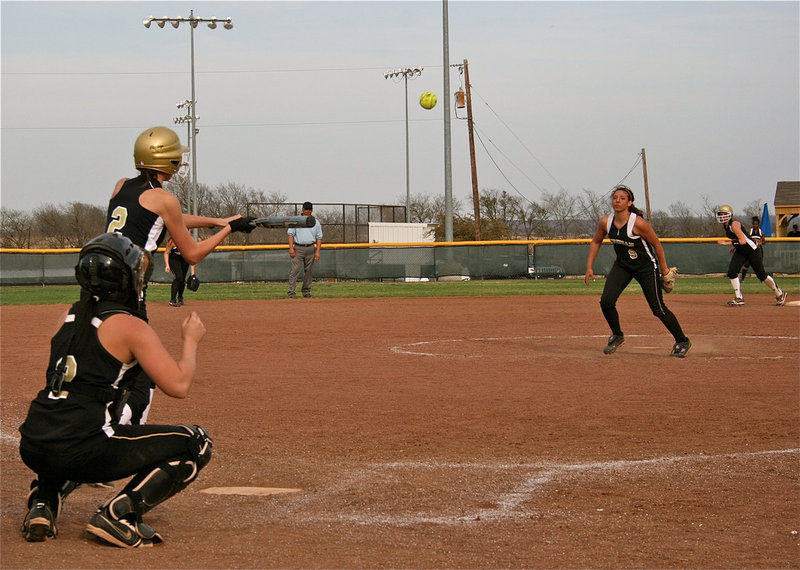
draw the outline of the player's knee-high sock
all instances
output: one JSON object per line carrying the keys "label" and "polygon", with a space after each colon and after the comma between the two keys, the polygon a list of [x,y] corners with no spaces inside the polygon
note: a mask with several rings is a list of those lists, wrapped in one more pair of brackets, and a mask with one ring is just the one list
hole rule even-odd
{"label": "player's knee-high sock", "polygon": [[778,287],[772,276],[768,275],[764,281],[765,284],[770,287],[777,296],[783,292]]}
{"label": "player's knee-high sock", "polygon": [[730,279],[734,292],[736,298],[742,298],[741,286],[740,281],[738,277],[737,277]]}

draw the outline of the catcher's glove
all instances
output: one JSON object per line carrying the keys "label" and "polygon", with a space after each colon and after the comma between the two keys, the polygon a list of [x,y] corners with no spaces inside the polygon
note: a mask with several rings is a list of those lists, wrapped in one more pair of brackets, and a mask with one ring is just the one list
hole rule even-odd
{"label": "catcher's glove", "polygon": [[676,277],[678,273],[678,269],[675,267],[670,267],[668,273],[662,276],[661,283],[661,287],[666,293],[670,293],[674,289]]}
{"label": "catcher's glove", "polygon": [[197,291],[200,285],[199,279],[193,273],[187,280],[186,286],[190,291],[195,292]]}

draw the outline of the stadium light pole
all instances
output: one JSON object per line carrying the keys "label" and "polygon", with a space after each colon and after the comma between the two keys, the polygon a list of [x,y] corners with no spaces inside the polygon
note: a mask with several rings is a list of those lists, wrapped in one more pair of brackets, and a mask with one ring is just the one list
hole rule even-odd
{"label": "stadium light pole", "polygon": [[406,158],[406,222],[409,221],[411,200],[410,195],[409,135],[408,90],[408,78],[411,77],[412,79],[421,75],[423,67],[404,68],[388,71],[384,74],[385,79],[402,77],[405,85],[405,142],[406,146],[405,150]]}
{"label": "stadium light pole", "polygon": [[[173,119],[174,124],[187,124],[187,140],[191,146],[192,137],[191,133],[192,123],[191,108],[192,104],[191,100],[188,99],[176,104],[177,109],[186,109],[185,115]],[[189,210],[190,212],[194,211],[192,205],[193,198],[190,191],[189,196]],[[192,232],[197,239],[197,229],[195,227]],[[199,117],[195,117],[195,121],[199,119]]]}
{"label": "stadium light pole", "polygon": [[[190,30],[191,86],[191,95],[189,115],[190,127],[190,143],[192,182],[192,197],[190,209],[192,215],[197,215],[197,186],[196,155],[197,146],[196,141],[198,130],[196,126],[197,116],[196,109],[195,80],[194,35],[194,29],[201,23],[206,23],[210,29],[216,29],[218,23],[223,25],[223,28],[229,30],[233,28],[232,18],[203,18],[195,17],[191,9],[188,18],[181,17],[175,18],[168,17],[158,18],[151,16],[143,20],[143,25],[148,29],[154,21],[159,28],[164,28],[165,24],[169,23],[176,29],[183,23],[188,23]],[[195,239],[198,233],[195,229]]]}

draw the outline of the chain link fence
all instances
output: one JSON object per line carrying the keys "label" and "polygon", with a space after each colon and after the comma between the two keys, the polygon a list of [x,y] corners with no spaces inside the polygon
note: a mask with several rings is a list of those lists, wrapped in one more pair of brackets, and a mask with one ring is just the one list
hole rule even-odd
{"label": "chain link fence", "polygon": [[[589,240],[568,240],[564,241],[523,241],[448,245],[424,244],[409,246],[370,246],[366,244],[323,245],[320,261],[314,267],[314,278],[326,280],[441,280],[519,278],[529,277],[529,267],[559,268],[565,276],[583,276],[585,271]],[[197,265],[197,276],[204,282],[251,282],[282,281],[288,278],[290,262],[286,246],[221,246]],[[75,284],[74,267],[77,262],[79,250],[5,250],[0,250],[0,285]],[[669,264],[679,267],[681,273],[699,275],[725,273],[730,257],[729,248],[717,244],[715,240],[705,238],[697,240],[662,240]],[[764,264],[767,271],[776,274],[800,274],[800,240],[773,238],[764,245]],[[594,265],[596,275],[606,275],[614,261],[613,247],[604,244]],[[151,281],[165,283],[172,282],[172,276],[164,272],[163,254],[154,255],[155,268]]]}

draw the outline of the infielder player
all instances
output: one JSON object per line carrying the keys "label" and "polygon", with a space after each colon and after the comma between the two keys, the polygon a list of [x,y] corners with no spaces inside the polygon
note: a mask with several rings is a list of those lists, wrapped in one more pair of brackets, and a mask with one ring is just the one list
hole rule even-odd
{"label": "infielder player", "polygon": [[758,253],[759,248],[754,239],[750,237],[744,232],[741,222],[733,218],[733,208],[728,205],[721,205],[715,211],[718,222],[722,224],[726,235],[728,239],[717,241],[722,245],[731,245],[733,254],[730,260],[726,276],[730,279],[734,292],[734,298],[727,302],[727,306],[738,306],[745,305],[741,289],[741,282],[739,278],[739,272],[746,262],[760,281],[764,283],[775,293],[776,305],[781,307],[785,302],[787,293],[778,287],[773,277],[767,274],[764,268],[762,258]]}
{"label": "infielder player", "polygon": [[606,279],[600,303],[603,314],[609,325],[612,333],[603,352],[610,355],[625,341],[615,302],[633,278],[639,283],[652,312],[659,318],[674,338],[675,342],[670,356],[684,358],[691,347],[690,339],[684,334],[676,317],[664,304],[661,284],[668,279],[674,279],[674,274],[668,266],[661,242],[650,225],[642,216],[642,212],[634,206],[634,196],[632,190],[624,185],[618,185],[612,192],[612,213],[601,218],[589,249],[585,278],[586,285],[595,278],[592,267],[604,239],[607,235],[614,247],[616,259]]}
{"label": "infielder player", "polygon": [[60,317],[58,330],[52,339],[46,384],[33,401],[21,429],[20,453],[24,463],[36,473],[28,499],[28,511],[23,524],[23,535],[28,542],[40,542],[57,536],[56,520],[61,504],[61,489],[67,482],[90,483],[133,477],[118,494],[97,509],[87,527],[88,532],[118,547],[137,547],[161,543],[162,537],[142,521],[142,515],[188,486],[211,458],[212,440],[207,430],[195,425],[123,425],[114,421],[112,412],[119,392],[143,370],[166,395],[183,399],[188,393],[196,367],[197,346],[207,331],[195,312],[187,316],[182,324],[183,350],[180,360],[174,361],[154,331],[138,314],[140,296],[151,271],[152,256],[119,234],[107,233],[94,238],[82,248],[75,271],[78,282],[87,293]]}

